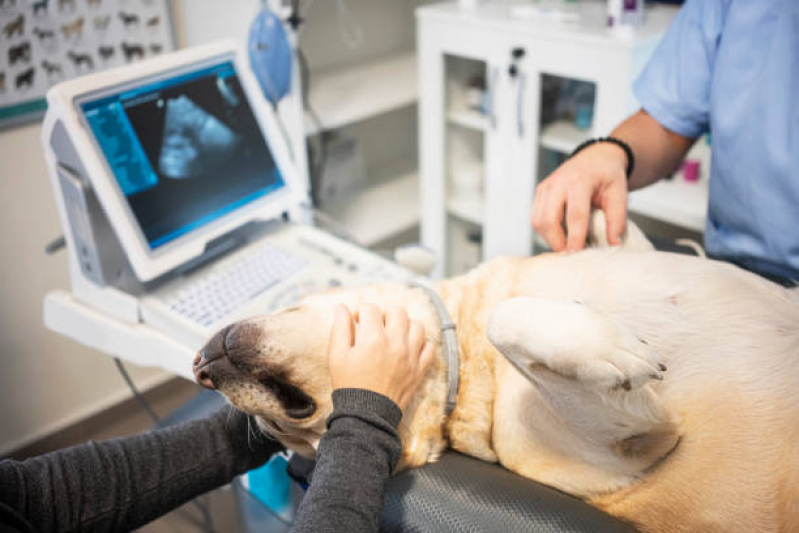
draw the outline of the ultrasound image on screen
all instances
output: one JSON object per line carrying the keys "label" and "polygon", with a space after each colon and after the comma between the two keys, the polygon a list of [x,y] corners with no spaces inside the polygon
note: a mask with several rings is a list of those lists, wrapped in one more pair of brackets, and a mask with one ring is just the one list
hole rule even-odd
{"label": "ultrasound image on screen", "polygon": [[151,248],[156,248],[283,186],[283,181],[247,101],[231,63],[224,64],[155,83],[81,105],[85,116]]}

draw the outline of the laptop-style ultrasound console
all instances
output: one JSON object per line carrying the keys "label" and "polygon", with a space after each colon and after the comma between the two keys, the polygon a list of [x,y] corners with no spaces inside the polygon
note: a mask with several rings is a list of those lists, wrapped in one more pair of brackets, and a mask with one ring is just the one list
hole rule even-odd
{"label": "laptop-style ultrasound console", "polygon": [[329,287],[366,282],[410,279],[413,274],[384,259],[303,223],[308,220],[308,181],[297,170],[271,108],[259,93],[259,88],[235,44],[221,43],[187,50],[59,84],[49,92],[44,131],[45,152],[69,251],[72,292],[77,299],[117,319],[147,324],[191,347],[198,347],[219,327],[242,316],[267,312],[296,302],[302,295]]}

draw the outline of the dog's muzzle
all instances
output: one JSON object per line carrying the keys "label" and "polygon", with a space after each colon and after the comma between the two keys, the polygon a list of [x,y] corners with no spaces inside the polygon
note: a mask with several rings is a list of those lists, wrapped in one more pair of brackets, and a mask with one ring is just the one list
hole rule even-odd
{"label": "dog's muzzle", "polygon": [[232,326],[228,326],[215,334],[209,341],[198,353],[193,362],[193,371],[197,383],[206,388],[213,390],[217,388],[212,377],[215,366],[222,364],[230,364],[225,344],[226,337]]}
{"label": "dog's muzzle", "polygon": [[197,383],[206,388],[215,390],[244,379],[254,380],[278,401],[288,417],[296,419],[307,418],[316,412],[316,402],[300,388],[290,382],[286,374],[263,363],[259,366],[252,350],[253,340],[258,336],[258,328],[246,323],[241,323],[228,326],[217,332],[199,352],[193,361],[193,371]]}

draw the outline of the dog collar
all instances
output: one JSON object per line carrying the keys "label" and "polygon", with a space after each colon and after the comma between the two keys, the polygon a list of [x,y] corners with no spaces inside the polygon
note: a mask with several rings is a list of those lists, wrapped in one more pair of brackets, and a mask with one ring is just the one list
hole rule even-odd
{"label": "dog collar", "polygon": [[428,296],[433,303],[436,309],[439,318],[442,342],[442,347],[446,356],[447,366],[447,382],[448,390],[446,400],[446,414],[449,415],[454,409],[456,405],[459,382],[459,352],[456,331],[456,327],[451,318],[451,317],[439,295],[429,287],[420,283],[411,282],[410,286],[421,288]]}

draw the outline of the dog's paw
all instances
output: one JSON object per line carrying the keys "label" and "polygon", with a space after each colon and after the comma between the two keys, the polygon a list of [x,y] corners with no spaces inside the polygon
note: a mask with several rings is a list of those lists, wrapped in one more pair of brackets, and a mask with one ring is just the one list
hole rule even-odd
{"label": "dog's paw", "polygon": [[542,368],[594,388],[604,390],[631,390],[640,387],[651,379],[661,380],[666,367],[653,350],[628,327],[578,301],[556,301],[525,297],[520,297],[503,302],[496,307],[489,321],[487,333],[490,341],[517,369],[531,379]]}
{"label": "dog's paw", "polygon": [[576,366],[574,377],[598,389],[607,390],[631,390],[639,388],[651,380],[663,380],[667,368],[646,342],[625,328],[611,323],[604,328],[605,334],[591,347],[585,346],[588,356],[583,360],[583,364]]}

